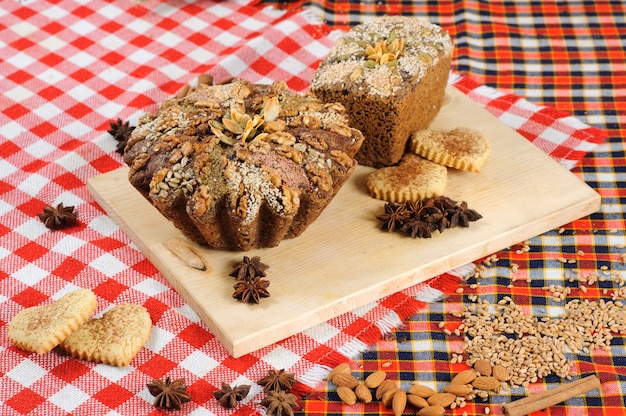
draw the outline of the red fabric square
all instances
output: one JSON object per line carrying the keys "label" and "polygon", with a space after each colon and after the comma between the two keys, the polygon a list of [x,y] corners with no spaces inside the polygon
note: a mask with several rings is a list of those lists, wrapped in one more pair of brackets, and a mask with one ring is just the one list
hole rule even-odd
{"label": "red fabric square", "polygon": [[0,144],[0,157],[5,158],[7,158],[12,155],[20,151],[21,149],[20,147],[13,142],[9,141],[5,141],[5,142]]}
{"label": "red fabric square", "polygon": [[12,81],[17,84],[24,84],[33,78],[33,75],[26,71],[22,70],[18,70],[10,74],[6,77],[8,80]]}
{"label": "red fabric square", "polygon": [[118,384],[112,383],[94,395],[93,397],[98,400],[112,409],[116,408],[134,396],[134,393],[128,391],[127,389],[120,386]]}
{"label": "red fabric square", "polygon": [[83,117],[89,114],[94,111],[89,107],[87,106],[82,103],[77,103],[77,104],[67,109],[66,112],[70,115],[78,119]]}
{"label": "red fabric square", "polygon": [[69,383],[78,378],[84,375],[90,371],[90,367],[85,364],[85,362],[79,360],[73,359],[68,359],[50,370],[50,373],[54,375],[64,381]]}
{"label": "red fabric square", "polygon": [[112,33],[118,32],[124,28],[124,26],[117,22],[113,21],[110,21],[100,26],[100,29],[107,32]]}
{"label": "red fabric square", "polygon": [[44,167],[48,165],[48,162],[46,162],[42,160],[37,159],[32,162],[25,165],[24,165],[23,169],[28,172],[36,172],[40,170]]}
{"label": "red fabric square", "polygon": [[156,104],[154,100],[151,98],[147,96],[142,94],[143,95],[138,95],[135,99],[131,100],[129,104],[129,107],[133,107],[141,109],[151,106]]}
{"label": "red fabric square", "polygon": [[86,50],[89,47],[95,44],[94,40],[88,38],[83,36],[81,36],[71,42],[70,44],[78,49],[82,50]]}
{"label": "red fabric square", "polygon": [[28,414],[38,407],[42,403],[45,401],[45,398],[27,388],[25,388],[17,393],[16,395],[5,401],[5,405],[9,406],[19,412],[23,414]]}
{"label": "red fabric square", "polygon": [[20,104],[14,104],[2,110],[2,111],[5,115],[11,119],[15,120],[29,113],[31,109],[29,109],[24,106]]}
{"label": "red fabric square", "polygon": [[84,186],[84,182],[77,177],[77,176],[73,174],[68,172],[68,173],[60,175],[54,178],[54,182],[66,189],[73,189],[78,188]]}
{"label": "red fabric square", "polygon": [[64,91],[54,86],[50,86],[39,90],[38,95],[45,99],[49,101],[52,101],[60,96],[64,94]]}
{"label": "red fabric square", "polygon": [[33,241],[15,250],[15,254],[30,262],[32,262],[41,257],[49,251],[45,248]]}
{"label": "red fabric square", "polygon": [[26,21],[27,21],[33,16],[37,13],[34,9],[32,9],[29,7],[22,7],[12,12],[12,14]]}
{"label": "red fabric square", "polygon": [[218,388],[215,386],[213,386],[203,379],[197,379],[193,384],[189,385],[187,391],[192,397],[193,403],[203,404],[207,402],[212,399],[215,400],[213,393]]}
{"label": "red fabric square", "polygon": [[39,213],[43,211],[43,209],[47,204],[39,200],[34,199],[30,199],[22,204],[17,206],[18,210],[19,209],[27,215],[35,217]]}
{"label": "red fabric square", "polygon": [[114,159],[108,155],[104,155],[94,160],[90,163],[98,172],[105,173],[115,169],[119,167],[119,162]]}
{"label": "red fabric square", "polygon": [[344,332],[352,336],[359,338],[366,332],[371,325],[371,323],[363,319],[358,318],[344,329],[343,333]]}
{"label": "red fabric square", "polygon": [[139,370],[146,374],[155,379],[160,379],[164,377],[167,373],[178,365],[172,361],[167,359],[160,355],[154,355],[149,361],[139,366]]}
{"label": "red fabric square", "polygon": [[68,281],[70,281],[83,271],[86,266],[86,264],[78,260],[71,257],[67,257],[66,259],[62,261],[58,267],[53,270],[53,273],[59,277]]}
{"label": "red fabric square", "polygon": [[121,88],[115,85],[110,85],[99,91],[101,95],[111,100],[113,100],[123,94],[125,91]]}
{"label": "red fabric square", "polygon": [[92,240],[91,243],[105,251],[112,251],[121,247],[125,246],[126,244],[116,239],[107,237],[100,239]]}
{"label": "red fabric square", "polygon": [[182,339],[194,347],[199,348],[203,346],[213,338],[215,337],[202,326],[196,323],[191,323],[191,324],[179,332],[178,337]]}
{"label": "red fabric square", "polygon": [[116,281],[111,279],[110,278],[93,289],[94,293],[109,301],[113,302],[123,292],[129,288],[127,286]]}
{"label": "red fabric square", "polygon": [[252,354],[247,354],[243,356],[236,359],[229,355],[225,360],[224,359],[221,364],[232,369],[238,373],[244,373],[254,366],[259,360],[257,357]]}
{"label": "red fabric square", "polygon": [[35,289],[31,287],[27,287],[26,289],[12,297],[12,300],[26,308],[39,305],[48,299],[48,296]]}
{"label": "red fabric square", "polygon": [[45,31],[51,34],[56,34],[64,30],[65,30],[66,27],[59,22],[57,21],[52,21],[52,22],[41,27],[41,30]]}
{"label": "red fabric square", "polygon": [[83,68],[81,68],[69,74],[70,77],[74,79],[80,83],[84,83],[94,77],[93,73]]}
{"label": "red fabric square", "polygon": [[148,311],[153,322],[158,322],[161,318],[161,317],[170,307],[169,305],[165,304],[157,299],[153,298],[149,298],[142,304]]}
{"label": "red fabric square", "polygon": [[80,6],[73,10],[72,13],[78,17],[83,18],[85,18],[89,16],[95,12],[91,9],[85,6]]}
{"label": "red fabric square", "polygon": [[132,265],[132,269],[141,274],[147,276],[151,276],[157,273],[157,269],[148,259],[144,259]]}
{"label": "red fabric square", "polygon": [[44,137],[48,137],[49,135],[54,133],[57,129],[54,125],[46,121],[44,122],[39,124],[30,129],[31,132],[39,137],[43,138]]}
{"label": "red fabric square", "polygon": [[50,67],[54,67],[57,66],[65,61],[64,57],[58,54],[54,53],[49,53],[41,58],[40,61],[46,65]]}

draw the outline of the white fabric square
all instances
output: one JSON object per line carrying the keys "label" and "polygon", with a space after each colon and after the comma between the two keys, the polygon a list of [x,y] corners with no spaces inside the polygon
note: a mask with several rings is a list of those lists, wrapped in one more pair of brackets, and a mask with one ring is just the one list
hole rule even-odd
{"label": "white fabric square", "polygon": [[106,276],[111,277],[123,271],[127,268],[127,265],[120,261],[115,257],[108,253],[106,253],[90,262],[89,266],[99,271]]}
{"label": "white fabric square", "polygon": [[180,363],[180,367],[184,368],[198,377],[202,378],[208,373],[218,367],[221,364],[208,355],[205,354],[198,350],[194,351],[183,360]]}
{"label": "white fabric square", "polygon": [[87,242],[83,240],[70,235],[66,235],[51,248],[52,251],[69,256],[77,250],[87,244]]}
{"label": "white fabric square", "polygon": [[16,271],[12,274],[13,278],[18,280],[28,286],[33,286],[49,275],[48,271],[37,266],[31,263],[29,263],[20,269]]}
{"label": "white fabric square", "polygon": [[301,358],[299,355],[281,346],[277,345],[268,353],[260,358],[274,368],[279,369],[285,369],[291,367],[298,362]]}
{"label": "white fabric square", "polygon": [[46,375],[48,370],[43,368],[34,362],[30,360],[26,359],[21,362],[14,367],[6,373],[6,376],[19,383],[26,387],[30,386],[34,383],[38,381]]}

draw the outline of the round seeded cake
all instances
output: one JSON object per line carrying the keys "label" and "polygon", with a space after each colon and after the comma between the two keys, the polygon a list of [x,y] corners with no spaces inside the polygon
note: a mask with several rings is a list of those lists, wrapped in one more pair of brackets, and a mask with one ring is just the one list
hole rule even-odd
{"label": "round seeded cake", "polygon": [[354,157],[364,139],[361,131],[349,127],[342,104],[320,102],[314,96],[290,92],[283,82],[266,85],[252,84],[242,80],[220,85],[201,85],[183,98],[173,98],[163,102],[156,114],[147,114],[141,117],[125,148],[124,161],[130,167],[129,182],[165,216],[191,240],[216,249],[241,250],[277,246],[283,239],[297,237],[318,217],[353,171],[357,163]]}

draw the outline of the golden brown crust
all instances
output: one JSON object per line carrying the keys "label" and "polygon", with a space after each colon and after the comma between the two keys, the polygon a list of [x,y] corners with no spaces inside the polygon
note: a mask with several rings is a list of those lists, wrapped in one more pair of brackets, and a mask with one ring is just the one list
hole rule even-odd
{"label": "golden brown crust", "polygon": [[94,318],[89,320],[64,340],[60,345],[61,349],[72,356],[79,359],[118,366],[127,366],[148,340],[151,332],[152,322],[149,314],[143,306],[131,304],[120,304],[107,312],[100,318]]}
{"label": "golden brown crust", "polygon": [[488,158],[490,151],[490,144],[488,139],[479,131],[469,128],[457,128],[447,132],[443,132],[428,130],[423,130],[415,132],[411,137],[410,146],[411,150],[415,153],[434,162],[454,168],[474,172],[479,172]]}
{"label": "golden brown crust", "polygon": [[449,35],[438,26],[409,17],[390,16],[381,18],[356,26],[340,39],[317,69],[311,84],[311,91],[326,102],[340,101],[346,108],[352,126],[364,132],[365,140],[356,157],[360,164],[371,166],[388,166],[397,163],[404,153],[407,140],[413,131],[426,128],[436,116],[442,104],[450,68],[452,53],[452,43]]}
{"label": "golden brown crust", "polygon": [[257,85],[241,80],[221,85],[200,85],[180,99],[170,99],[162,104],[157,114],[144,116],[134,131],[125,150],[124,160],[130,167],[129,180],[163,215],[169,219],[190,239],[213,248],[239,250],[274,246],[284,239],[300,235],[330,201],[356,166],[355,154],[364,139],[361,132],[350,127],[342,106],[335,103],[322,103],[313,96],[296,94],[289,91],[284,83]]}
{"label": "golden brown crust", "polygon": [[369,174],[366,182],[368,190],[373,197],[389,202],[398,203],[420,200],[443,195],[447,182],[447,168],[416,155],[408,153],[401,160],[399,165],[381,168]]}
{"label": "golden brown crust", "polygon": [[85,322],[95,311],[97,307],[97,299],[94,293],[87,289],[78,289],[63,296],[53,304],[31,307],[23,310],[13,317],[8,326],[8,338],[18,347],[25,350],[42,354],[49,352]]}

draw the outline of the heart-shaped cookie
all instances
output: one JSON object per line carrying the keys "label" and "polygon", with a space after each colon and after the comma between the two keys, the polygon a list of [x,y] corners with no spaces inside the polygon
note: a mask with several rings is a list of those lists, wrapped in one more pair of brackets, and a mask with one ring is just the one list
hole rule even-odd
{"label": "heart-shaped cookie", "polygon": [[410,147],[412,151],[421,156],[434,162],[457,169],[473,172],[479,172],[489,156],[491,148],[488,140],[480,131],[469,128],[460,127],[446,132],[427,130],[416,131],[412,136],[410,140]]}
{"label": "heart-shaped cookie", "polygon": [[90,319],[68,337],[59,345],[61,349],[75,358],[118,366],[127,366],[149,339],[152,326],[152,322],[149,314],[143,306],[132,304],[120,304],[104,313],[101,318],[94,318]]}
{"label": "heart-shaped cookie", "polygon": [[447,167],[435,163],[413,154],[407,153],[402,158],[399,165],[381,168],[369,174],[366,183],[368,190],[375,198],[394,203],[400,203],[420,200],[431,197],[443,195],[447,182]]}
{"label": "heart-shaped cookie", "polygon": [[8,337],[14,345],[22,349],[40,354],[47,353],[88,320],[97,308],[97,298],[91,290],[85,289],[78,289],[63,296],[53,304],[30,307],[21,311],[13,317],[8,326]]}

